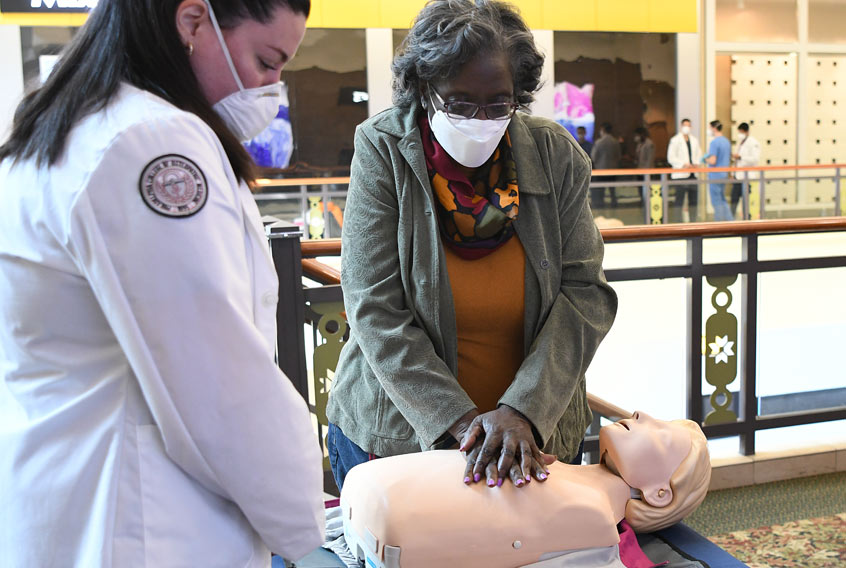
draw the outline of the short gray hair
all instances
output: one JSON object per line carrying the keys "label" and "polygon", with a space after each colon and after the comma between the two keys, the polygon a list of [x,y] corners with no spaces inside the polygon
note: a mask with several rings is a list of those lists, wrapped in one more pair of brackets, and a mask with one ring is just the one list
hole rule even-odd
{"label": "short gray hair", "polygon": [[396,106],[409,107],[419,100],[421,84],[455,77],[463,65],[482,53],[505,53],[509,59],[517,102],[525,106],[534,100],[534,94],[540,86],[544,57],[535,46],[533,35],[515,7],[497,0],[430,0],[417,16],[411,29],[400,47],[392,65],[393,77],[393,101]]}

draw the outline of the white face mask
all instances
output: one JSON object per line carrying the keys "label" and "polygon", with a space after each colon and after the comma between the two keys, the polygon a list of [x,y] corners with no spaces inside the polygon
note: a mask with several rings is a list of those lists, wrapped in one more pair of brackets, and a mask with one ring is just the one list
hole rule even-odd
{"label": "white face mask", "polygon": [[486,162],[494,152],[510,123],[511,119],[503,120],[455,119],[448,116],[441,110],[436,110],[430,122],[431,128],[436,139],[448,154],[458,163],[470,168],[477,168]]}
{"label": "white face mask", "polygon": [[210,3],[206,1],[211,20],[231,72],[235,80],[239,90],[225,97],[213,105],[214,109],[234,135],[244,142],[250,140],[267,128],[278,113],[282,100],[282,86],[280,82],[261,87],[245,89],[232,60],[216,17]]}
{"label": "white face mask", "polygon": [[737,137],[739,141],[743,141],[746,139],[747,135],[741,132],[739,133],[738,133]]}
{"label": "white face mask", "polygon": [[690,135],[691,131],[691,130],[690,126],[682,126],[681,131],[684,135]]}

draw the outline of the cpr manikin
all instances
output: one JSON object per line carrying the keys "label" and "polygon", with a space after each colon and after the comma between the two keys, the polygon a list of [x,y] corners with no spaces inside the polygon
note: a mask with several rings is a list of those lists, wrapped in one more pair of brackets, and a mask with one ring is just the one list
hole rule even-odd
{"label": "cpr manikin", "polygon": [[632,417],[604,427],[599,431],[602,465],[574,466],[556,462],[549,466],[549,479],[518,488],[509,482],[496,489],[479,484],[465,485],[461,479],[466,463],[459,451],[433,451],[373,460],[352,469],[346,478],[341,497],[345,537],[351,552],[367,565],[379,568],[430,568],[434,566],[460,566],[464,568],[495,568],[571,566],[622,566],[588,559],[592,551],[613,550],[620,540],[617,525],[624,519],[638,532],[649,532],[673,525],[694,510],[704,499],[710,479],[710,464],[706,441],[698,425],[685,419],[665,423],[638,411]]}

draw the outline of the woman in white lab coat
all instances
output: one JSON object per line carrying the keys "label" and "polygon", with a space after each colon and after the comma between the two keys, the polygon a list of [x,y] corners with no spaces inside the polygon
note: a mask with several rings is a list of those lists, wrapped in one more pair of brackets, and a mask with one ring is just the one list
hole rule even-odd
{"label": "woman in white lab coat", "polygon": [[0,148],[0,567],[270,566],[270,550],[294,559],[304,555],[323,541],[321,457],[305,403],[273,362],[277,282],[255,203],[247,186],[254,176],[241,142],[265,127],[278,111],[280,70],[301,43],[310,6],[308,0],[112,0],[100,2],[43,87],[27,96],[17,111],[12,135]]}

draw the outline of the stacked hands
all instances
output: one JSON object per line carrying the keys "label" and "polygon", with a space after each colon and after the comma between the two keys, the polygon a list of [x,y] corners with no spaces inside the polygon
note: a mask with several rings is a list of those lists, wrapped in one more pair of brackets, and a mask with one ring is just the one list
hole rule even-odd
{"label": "stacked hands", "polygon": [[517,487],[523,487],[534,478],[541,482],[547,479],[550,472],[547,466],[555,462],[557,457],[542,453],[536,444],[532,426],[522,414],[508,406],[503,405],[495,410],[481,414],[475,409],[462,416],[448,431],[459,443],[459,450],[464,453],[467,463],[464,474],[464,484],[470,484],[481,481],[484,476],[489,487],[501,487],[505,479],[509,479]]}

